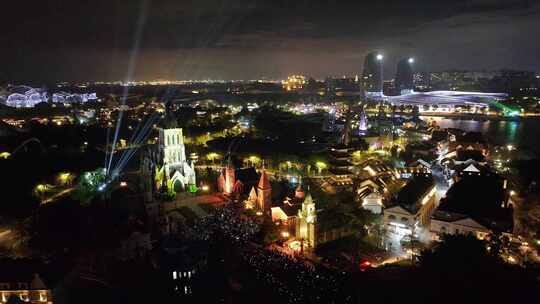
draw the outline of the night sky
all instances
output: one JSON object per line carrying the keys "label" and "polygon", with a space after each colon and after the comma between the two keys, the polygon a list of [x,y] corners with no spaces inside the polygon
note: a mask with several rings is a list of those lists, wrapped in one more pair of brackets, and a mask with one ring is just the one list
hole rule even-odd
{"label": "night sky", "polygon": [[2,3],[0,46],[0,81],[114,80],[120,80],[132,77],[137,80],[168,79],[279,79],[291,73],[299,73],[319,78],[329,75],[336,76],[361,74],[363,55],[372,50],[380,50],[385,56],[385,78],[393,78],[396,63],[401,57],[415,56],[417,70],[431,71],[454,68],[463,69],[495,69],[506,68],[540,71],[540,1],[512,0],[353,0],[349,1],[313,0],[118,0],[50,0],[42,1],[20,0]]}

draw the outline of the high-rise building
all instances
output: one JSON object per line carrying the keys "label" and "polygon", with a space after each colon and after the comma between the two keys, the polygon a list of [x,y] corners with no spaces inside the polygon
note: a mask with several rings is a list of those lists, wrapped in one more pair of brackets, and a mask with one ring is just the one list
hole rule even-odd
{"label": "high-rise building", "polygon": [[395,86],[398,93],[402,95],[412,93],[414,86],[414,78],[412,66],[414,62],[414,58],[403,58],[398,62],[397,67],[397,72],[395,78]]}
{"label": "high-rise building", "polygon": [[367,98],[373,98],[382,97],[383,82],[382,71],[382,65],[383,55],[373,52],[368,54],[365,58],[363,69],[362,77],[360,81],[361,83],[361,89],[364,93]]}

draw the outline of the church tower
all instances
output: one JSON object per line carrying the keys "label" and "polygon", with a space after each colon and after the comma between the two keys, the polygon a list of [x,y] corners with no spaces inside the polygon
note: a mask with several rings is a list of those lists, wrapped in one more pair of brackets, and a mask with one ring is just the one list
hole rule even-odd
{"label": "church tower", "polygon": [[165,129],[160,129],[159,135],[160,143],[161,143],[160,147],[163,152],[163,164],[165,169],[165,173],[168,177],[175,169],[182,168],[184,162],[186,162],[185,147],[183,141],[183,132],[181,128],[175,128],[167,129],[163,128]]}
{"label": "church tower", "polygon": [[167,187],[170,192],[176,192],[178,188],[187,189],[188,186],[194,186],[196,183],[196,177],[193,163],[189,163],[186,157],[183,133],[182,128],[178,128],[177,123],[175,118],[171,116],[168,110],[159,132],[159,151],[162,158],[162,164],[163,178],[166,182]]}
{"label": "church tower", "polygon": [[304,199],[305,195],[304,191],[302,187],[302,181],[300,178],[300,182],[298,184],[297,188],[295,190],[295,198],[300,200],[303,199]]}
{"label": "church tower", "polygon": [[263,169],[261,173],[261,175],[257,188],[257,206],[261,211],[265,212],[271,209],[271,186],[267,175],[264,169]]}
{"label": "church tower", "polygon": [[304,201],[302,204],[302,208],[298,212],[298,218],[296,226],[296,238],[303,241],[304,246],[314,248],[316,245],[316,228],[317,216],[316,207],[314,202],[310,193],[308,192]]}

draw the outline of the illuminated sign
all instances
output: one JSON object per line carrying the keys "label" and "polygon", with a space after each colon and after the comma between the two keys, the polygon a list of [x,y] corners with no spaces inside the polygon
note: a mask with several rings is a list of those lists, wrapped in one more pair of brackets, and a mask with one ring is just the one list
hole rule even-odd
{"label": "illuminated sign", "polygon": [[406,173],[401,173],[401,175],[400,175],[402,179],[408,179],[412,177],[412,173],[410,173],[404,172]]}

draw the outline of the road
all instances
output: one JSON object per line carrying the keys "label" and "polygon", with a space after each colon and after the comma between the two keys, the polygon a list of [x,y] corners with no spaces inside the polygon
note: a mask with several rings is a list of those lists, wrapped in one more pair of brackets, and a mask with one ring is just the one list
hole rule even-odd
{"label": "road", "polygon": [[59,192],[52,196],[48,198],[41,201],[41,203],[42,205],[50,203],[59,198],[63,196],[72,192],[72,191],[76,188],[72,187]]}
{"label": "road", "polygon": [[[434,177],[435,184],[437,191],[437,199],[439,200],[445,196],[449,188],[449,185],[445,176],[444,177],[443,168],[438,164],[433,164],[431,168],[433,179]],[[437,206],[438,204],[440,202],[437,202]]]}

